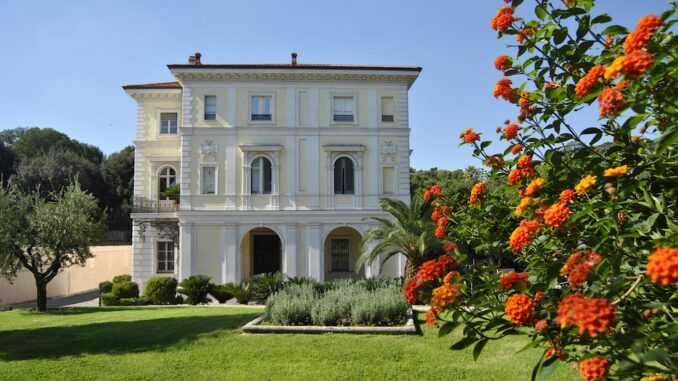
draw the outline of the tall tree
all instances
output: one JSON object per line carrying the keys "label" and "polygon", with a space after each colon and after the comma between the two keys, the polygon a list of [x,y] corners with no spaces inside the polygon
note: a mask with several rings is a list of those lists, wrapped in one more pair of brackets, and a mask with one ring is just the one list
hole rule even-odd
{"label": "tall tree", "polygon": [[80,142],[69,137],[65,134],[50,128],[44,128],[32,127],[30,128],[18,128],[13,130],[3,131],[16,154],[19,161],[38,156],[45,155],[52,151],[65,151],[72,152],[83,157],[95,165],[99,165],[103,160],[103,154],[100,149],[94,146]]}
{"label": "tall tree", "polygon": [[134,159],[134,146],[128,146],[118,152],[112,154],[105,159],[101,166],[101,172],[108,191],[108,196],[106,201],[109,217],[109,227],[113,229],[131,229],[131,221],[130,216],[133,191]]}
{"label": "tall tree", "polygon": [[101,237],[102,225],[97,217],[98,211],[96,199],[91,195],[81,190],[78,184],[74,184],[61,191],[51,195],[52,201],[47,201],[36,192],[26,194],[20,192],[14,187],[0,190],[0,275],[10,279],[14,277],[19,269],[24,268],[33,273],[37,291],[37,307],[39,311],[46,311],[47,285],[62,269],[75,264],[84,265],[86,260],[92,257],[89,247]]}
{"label": "tall tree", "polygon": [[13,150],[5,145],[1,139],[0,142],[0,186],[5,187],[7,183],[13,172],[15,156]]}
{"label": "tall tree", "polygon": [[[363,253],[356,263],[357,270],[365,263],[370,263],[378,259],[380,254],[385,254],[384,261],[399,253],[407,258],[405,273],[406,280],[414,277],[419,267],[429,253],[439,250],[441,246],[440,242],[434,238],[435,224],[426,215],[426,207],[420,197],[415,197],[409,205],[400,200],[386,198],[380,199],[380,206],[383,212],[388,213],[391,217],[370,217],[380,225],[368,229],[363,239]],[[375,240],[377,244],[370,248],[370,245]]]}

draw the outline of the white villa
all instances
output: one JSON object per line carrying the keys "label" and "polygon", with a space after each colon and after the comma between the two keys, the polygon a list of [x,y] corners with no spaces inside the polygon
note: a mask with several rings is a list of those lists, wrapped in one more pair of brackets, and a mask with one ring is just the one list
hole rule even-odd
{"label": "white villa", "polygon": [[127,85],[122,88],[137,102],[137,119],[134,187],[132,276],[142,286],[153,275],[169,275],[182,279],[195,274],[209,275],[215,283],[239,282],[259,273],[280,271],[290,277],[299,276],[311,277],[320,281],[352,276],[402,275],[405,259],[397,256],[382,264],[377,261],[355,272],[355,262],[361,252],[361,237],[373,223],[365,217],[382,215],[378,203],[381,197],[397,198],[409,202],[409,158],[408,91],[421,71],[421,67],[312,64],[298,63],[294,52],[290,64],[202,64],[200,53],[196,53],[187,64],[167,65],[176,82]]}

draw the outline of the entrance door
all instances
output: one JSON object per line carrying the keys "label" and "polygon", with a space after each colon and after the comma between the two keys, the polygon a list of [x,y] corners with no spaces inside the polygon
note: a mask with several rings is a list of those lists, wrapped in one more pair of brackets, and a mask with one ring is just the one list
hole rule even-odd
{"label": "entrance door", "polygon": [[275,235],[253,235],[253,275],[264,273],[271,273],[280,271],[281,267],[280,242],[279,238]]}

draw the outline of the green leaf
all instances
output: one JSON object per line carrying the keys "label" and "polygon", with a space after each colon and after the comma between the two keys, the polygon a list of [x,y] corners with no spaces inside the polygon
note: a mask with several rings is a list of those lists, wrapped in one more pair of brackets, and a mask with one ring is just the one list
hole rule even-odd
{"label": "green leaf", "polygon": [[592,26],[594,24],[604,23],[612,21],[612,19],[609,15],[605,14],[601,14],[593,19],[591,22]]}
{"label": "green leaf", "polygon": [[478,361],[477,360],[483,349],[489,340],[490,339],[485,338],[477,342],[473,349],[473,355],[474,361]]}
{"label": "green leaf", "polygon": [[458,322],[446,322],[446,323],[442,325],[438,331],[438,337],[440,338],[449,334],[460,325],[459,324]]}
{"label": "green leaf", "polygon": [[541,364],[539,371],[538,377],[538,381],[547,380],[550,376],[555,370],[560,362],[557,356],[553,354],[553,356],[549,358]]}
{"label": "green leaf", "polygon": [[613,25],[608,27],[600,34],[605,35],[620,35],[629,34],[628,29],[622,26],[618,25]]}
{"label": "green leaf", "polygon": [[514,353],[520,353],[526,350],[534,348],[542,342],[544,342],[540,339],[535,339],[516,352]]}
{"label": "green leaf", "polygon": [[465,337],[460,340],[451,346],[450,348],[454,350],[460,350],[465,348],[471,345],[477,341],[478,340],[474,337]]}
{"label": "green leaf", "polygon": [[665,133],[657,139],[657,154],[661,154],[667,149],[672,146],[675,145],[678,140],[678,127],[674,124],[670,127],[669,127]]}
{"label": "green leaf", "polygon": [[568,33],[567,28],[559,28],[561,29],[556,29],[553,33],[553,40],[556,45],[558,45],[562,43],[565,39]]}
{"label": "green leaf", "polygon": [[540,20],[545,20],[547,14],[546,7],[542,4],[540,4],[535,7],[535,13]]}

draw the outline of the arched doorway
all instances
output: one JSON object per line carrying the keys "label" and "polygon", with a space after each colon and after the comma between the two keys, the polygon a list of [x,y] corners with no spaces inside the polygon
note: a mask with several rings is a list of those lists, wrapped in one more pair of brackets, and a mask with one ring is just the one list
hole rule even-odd
{"label": "arched doorway", "polygon": [[247,279],[254,275],[264,273],[272,273],[281,271],[282,265],[282,242],[276,232],[269,228],[262,227],[250,230],[243,238],[241,246],[244,261],[243,272],[243,278]]}
{"label": "arched doorway", "polygon": [[356,271],[355,266],[357,260],[361,254],[361,234],[353,228],[345,226],[334,228],[326,237],[324,243],[325,280],[329,280],[343,278],[348,278],[365,277],[364,266]]}

